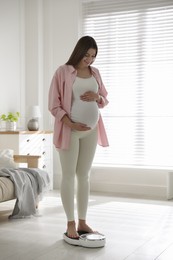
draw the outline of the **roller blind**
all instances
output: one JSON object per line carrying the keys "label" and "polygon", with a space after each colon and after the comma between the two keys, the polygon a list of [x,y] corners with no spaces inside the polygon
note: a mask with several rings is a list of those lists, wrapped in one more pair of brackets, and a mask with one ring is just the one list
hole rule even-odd
{"label": "roller blind", "polygon": [[106,148],[98,146],[93,164],[106,165],[125,165],[157,167],[173,167],[173,0],[109,0],[105,1],[99,0],[87,1],[82,1],[82,18],[81,29],[82,35],[92,35],[96,40],[99,48],[98,55],[94,64],[101,72],[102,78],[108,92],[109,105],[101,111],[108,136],[110,146]]}

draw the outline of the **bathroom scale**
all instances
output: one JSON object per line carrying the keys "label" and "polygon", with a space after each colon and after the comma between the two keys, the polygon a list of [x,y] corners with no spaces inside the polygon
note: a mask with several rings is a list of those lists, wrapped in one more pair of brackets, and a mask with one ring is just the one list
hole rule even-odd
{"label": "bathroom scale", "polygon": [[78,232],[79,234],[79,238],[71,238],[67,236],[67,233],[64,233],[63,237],[65,241],[65,242],[72,245],[85,247],[92,248],[104,247],[106,242],[106,240],[105,235],[98,233],[92,233]]}

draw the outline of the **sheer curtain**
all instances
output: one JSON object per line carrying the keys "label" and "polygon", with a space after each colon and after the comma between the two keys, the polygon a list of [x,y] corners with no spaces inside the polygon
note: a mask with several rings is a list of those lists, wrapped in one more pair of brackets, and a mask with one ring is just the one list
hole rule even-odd
{"label": "sheer curtain", "polygon": [[114,165],[154,167],[173,167],[173,0],[106,0],[108,1],[97,0],[89,1],[86,0],[82,2],[82,22],[81,27],[82,35],[90,35],[94,37],[98,44],[99,50],[97,58],[94,64],[100,71],[105,85],[108,91],[109,105],[101,111],[108,135],[110,146],[107,148],[98,147],[94,161],[94,164],[104,164],[109,166]]}

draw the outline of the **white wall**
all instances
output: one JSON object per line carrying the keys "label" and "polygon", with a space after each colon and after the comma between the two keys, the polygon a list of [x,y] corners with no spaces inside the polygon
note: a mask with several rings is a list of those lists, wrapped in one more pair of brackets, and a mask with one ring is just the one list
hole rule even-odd
{"label": "white wall", "polygon": [[22,109],[22,99],[24,96],[23,74],[24,70],[23,63],[23,49],[22,45],[23,43],[22,20],[21,9],[22,7],[19,0],[0,0],[0,94],[0,114],[5,113],[10,110],[21,111]]}
{"label": "white wall", "polygon": [[[51,79],[56,68],[60,65],[66,62],[78,38],[79,34],[80,0],[0,0],[0,97],[0,114],[8,112],[9,110],[20,111],[22,115],[22,119],[19,126],[24,129],[27,121],[27,110],[28,106],[36,104],[40,106],[42,112],[41,127],[46,130],[53,129],[53,119],[47,109],[47,100],[49,87]],[[165,197],[166,193],[167,177],[167,170],[163,171],[147,169],[111,168],[103,168],[93,167],[91,174],[91,189],[96,191],[115,192],[122,194],[134,194],[140,196],[156,196]],[[55,187],[59,187],[61,175],[57,152],[54,150],[54,175]]]}
{"label": "white wall", "polygon": [[97,191],[107,192],[114,193],[126,196],[133,195],[140,197],[153,198],[172,198],[173,182],[172,178],[172,174],[168,176],[169,169],[157,169],[133,167],[111,167],[107,168],[103,167],[93,167],[91,173],[91,189]]}

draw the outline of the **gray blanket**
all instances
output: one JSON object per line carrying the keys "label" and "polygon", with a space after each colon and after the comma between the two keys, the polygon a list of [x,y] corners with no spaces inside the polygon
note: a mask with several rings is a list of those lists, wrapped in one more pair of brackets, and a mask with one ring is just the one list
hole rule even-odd
{"label": "gray blanket", "polygon": [[37,211],[36,206],[38,202],[42,199],[43,193],[49,190],[50,186],[50,181],[49,176],[47,172],[37,168],[20,168],[14,169],[13,169],[4,168],[0,169],[0,176],[6,177],[10,178],[13,182],[15,187],[15,192],[16,202],[13,210],[12,215],[9,216],[9,218],[21,218],[28,217],[32,215],[35,215]]}

